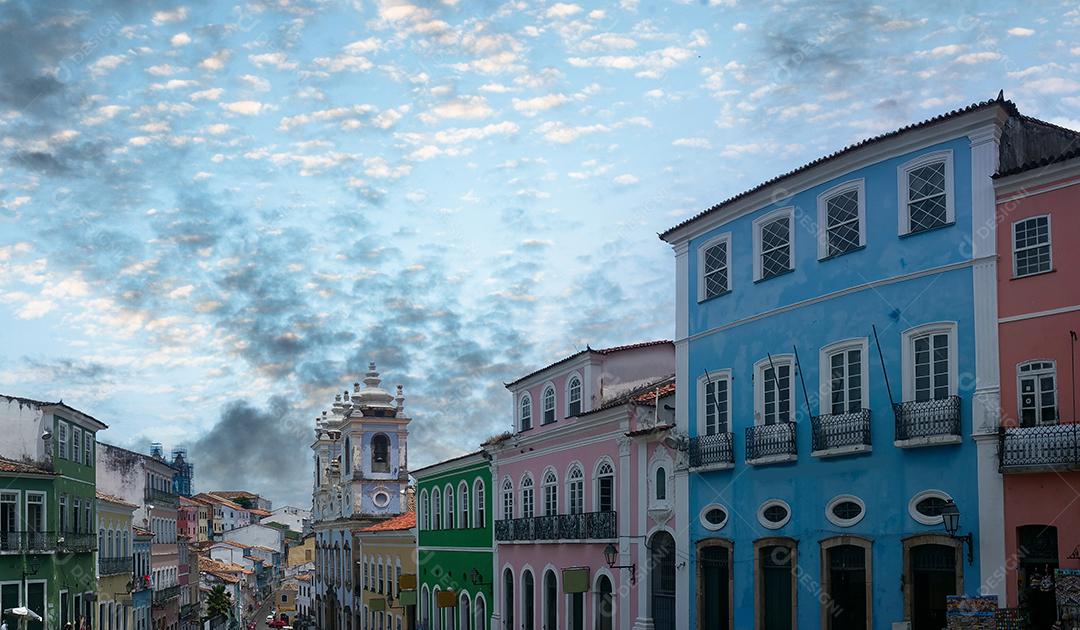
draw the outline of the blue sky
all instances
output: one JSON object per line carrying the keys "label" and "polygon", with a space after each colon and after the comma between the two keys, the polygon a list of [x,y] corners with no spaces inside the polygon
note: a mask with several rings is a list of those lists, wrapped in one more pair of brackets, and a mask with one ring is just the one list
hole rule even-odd
{"label": "blue sky", "polygon": [[825,3],[735,1],[606,3],[253,1],[164,4],[113,2],[0,2],[0,393],[67,401],[112,425],[100,439],[142,449],[152,440],[191,448],[200,488],[242,485],[292,503],[309,501],[311,420],[374,359],[390,385],[403,384],[412,417],[410,456],[414,467],[463,452],[511,424],[511,403],[502,383],[579,349],[672,336],[673,261],[656,233],[738,191],[859,139],[1005,92],[1025,113],[1080,130],[1080,11],[1073,2]]}

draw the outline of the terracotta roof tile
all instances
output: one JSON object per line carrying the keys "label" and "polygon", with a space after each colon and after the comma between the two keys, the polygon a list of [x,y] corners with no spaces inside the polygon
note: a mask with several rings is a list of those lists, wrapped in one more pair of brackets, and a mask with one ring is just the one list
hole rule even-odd
{"label": "terracotta roof tile", "polygon": [[36,465],[0,457],[0,472],[22,474],[32,474],[55,475],[56,473]]}
{"label": "terracotta roof tile", "polygon": [[1080,148],[1075,148],[1054,156],[1033,161],[1028,162],[1016,167],[1000,172],[994,174],[992,178],[996,179],[1013,175],[1043,167],[1068,161],[1076,158],[1080,158]]}
{"label": "terracotta roof tile", "polygon": [[407,512],[398,516],[389,519],[382,522],[356,531],[365,532],[398,531],[411,529],[416,526],[416,512]]}
{"label": "terracotta roof tile", "polygon": [[138,508],[139,506],[126,501],[118,497],[100,491],[96,491],[96,498],[107,502],[132,508]]}
{"label": "terracotta roof tile", "polygon": [[[632,402],[636,404],[654,404],[655,398],[655,393],[658,387],[662,389],[670,385],[672,391],[674,391],[674,375],[667,375],[652,382],[620,395],[605,402],[597,408],[584,412],[580,416],[587,416],[614,407]],[[662,391],[661,395],[665,395]]]}

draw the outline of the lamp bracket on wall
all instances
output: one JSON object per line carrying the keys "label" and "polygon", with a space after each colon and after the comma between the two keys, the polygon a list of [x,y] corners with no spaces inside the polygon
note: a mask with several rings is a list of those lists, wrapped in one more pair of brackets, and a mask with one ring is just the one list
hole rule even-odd
{"label": "lamp bracket on wall", "polygon": [[1077,545],[1071,553],[1067,558],[1074,560],[1080,560],[1080,545]]}

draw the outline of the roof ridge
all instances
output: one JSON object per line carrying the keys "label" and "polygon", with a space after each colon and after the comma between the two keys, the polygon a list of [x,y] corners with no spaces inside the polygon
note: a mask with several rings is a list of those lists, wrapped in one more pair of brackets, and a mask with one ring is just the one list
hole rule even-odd
{"label": "roof ridge", "polygon": [[614,346],[606,348],[596,349],[587,344],[585,349],[548,364],[508,383],[504,383],[505,388],[509,388],[519,383],[554,367],[572,360],[588,353],[594,353],[602,355],[606,355],[621,351],[637,349],[665,344],[673,344],[674,341],[663,339]]}

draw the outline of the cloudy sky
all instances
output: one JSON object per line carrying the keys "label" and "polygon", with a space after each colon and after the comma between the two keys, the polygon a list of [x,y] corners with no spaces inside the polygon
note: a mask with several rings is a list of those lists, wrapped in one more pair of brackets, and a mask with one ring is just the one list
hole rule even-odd
{"label": "cloudy sky", "polygon": [[0,0],[0,393],[68,402],[112,425],[100,439],[143,450],[151,440],[190,447],[200,488],[243,486],[285,502],[309,502],[311,420],[374,359],[390,386],[403,383],[411,416],[411,462],[414,467],[463,452],[511,424],[511,402],[501,383],[579,349],[672,336],[672,254],[655,234],[720,199],[861,138],[1005,92],[1025,113],[1080,129],[1080,11],[1072,1],[889,3],[714,0],[677,2],[637,0],[596,4],[445,0],[438,2],[279,0],[169,4]]}

